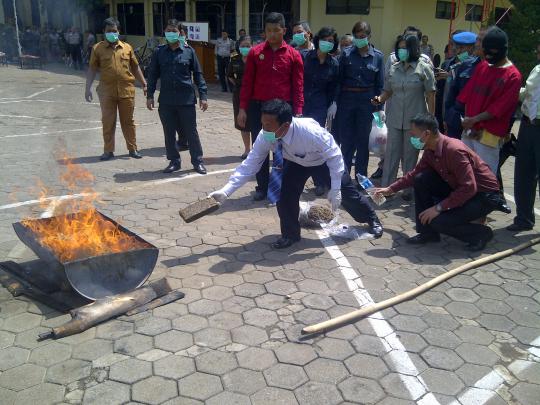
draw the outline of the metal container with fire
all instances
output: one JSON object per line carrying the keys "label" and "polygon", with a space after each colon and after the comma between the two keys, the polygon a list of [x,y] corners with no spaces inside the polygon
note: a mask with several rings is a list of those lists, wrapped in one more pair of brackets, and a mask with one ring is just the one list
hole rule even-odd
{"label": "metal container with fire", "polygon": [[152,273],[158,257],[158,249],[154,246],[108,217],[94,209],[39,219],[27,219],[13,224],[14,230],[22,242],[26,245],[41,259],[51,266],[49,275],[64,289],[72,288],[83,297],[93,300],[130,291],[140,287]]}

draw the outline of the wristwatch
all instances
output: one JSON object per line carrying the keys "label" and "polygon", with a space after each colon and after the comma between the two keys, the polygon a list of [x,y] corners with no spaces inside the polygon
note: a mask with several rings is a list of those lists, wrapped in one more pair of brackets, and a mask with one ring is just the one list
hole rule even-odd
{"label": "wristwatch", "polygon": [[435,207],[437,212],[440,212],[438,213],[442,212],[442,208],[439,202]]}

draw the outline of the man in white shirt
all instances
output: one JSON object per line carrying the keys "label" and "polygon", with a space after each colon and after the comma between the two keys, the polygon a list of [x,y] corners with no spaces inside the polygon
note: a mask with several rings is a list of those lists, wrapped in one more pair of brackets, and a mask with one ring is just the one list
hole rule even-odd
{"label": "man in white shirt", "polygon": [[270,151],[274,151],[274,161],[277,153],[282,153],[284,163],[283,168],[281,190],[277,204],[277,208],[281,227],[281,236],[271,247],[278,249],[285,248],[300,240],[299,201],[307,179],[316,172],[323,173],[330,188],[328,198],[334,211],[342,204],[344,208],[358,222],[365,222],[369,224],[371,233],[378,237],[382,236],[383,228],[375,212],[366,198],[352,182],[344,165],[342,154],[332,135],[311,118],[293,118],[291,105],[284,101],[276,99],[264,103],[262,107],[262,129],[248,156],[229,179],[228,183],[222,189],[209,194],[221,203],[256,174]]}
{"label": "man in white shirt", "polygon": [[227,31],[222,30],[221,34],[221,38],[217,38],[215,45],[215,52],[217,60],[218,73],[223,93],[228,91],[228,87],[226,75],[228,64],[229,64],[231,55],[235,48],[235,42],[229,38]]}

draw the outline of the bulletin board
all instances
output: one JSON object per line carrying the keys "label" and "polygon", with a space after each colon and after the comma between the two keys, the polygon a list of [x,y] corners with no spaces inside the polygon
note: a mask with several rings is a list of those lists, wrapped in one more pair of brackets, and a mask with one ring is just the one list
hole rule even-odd
{"label": "bulletin board", "polygon": [[208,22],[182,22],[187,28],[188,32],[187,33],[187,40],[191,41],[209,42],[209,26]]}

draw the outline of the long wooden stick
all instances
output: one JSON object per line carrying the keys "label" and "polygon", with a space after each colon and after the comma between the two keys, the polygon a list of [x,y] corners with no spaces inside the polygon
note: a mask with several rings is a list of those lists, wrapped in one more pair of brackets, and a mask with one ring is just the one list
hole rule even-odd
{"label": "long wooden stick", "polygon": [[308,326],[302,329],[302,334],[310,334],[319,333],[329,329],[333,329],[355,321],[387,308],[411,299],[427,291],[449,279],[461,273],[504,258],[512,255],[520,251],[540,243],[540,237],[536,237],[527,242],[521,244],[514,247],[473,261],[465,264],[438,276],[427,282],[401,294],[385,300],[320,323]]}

